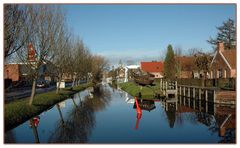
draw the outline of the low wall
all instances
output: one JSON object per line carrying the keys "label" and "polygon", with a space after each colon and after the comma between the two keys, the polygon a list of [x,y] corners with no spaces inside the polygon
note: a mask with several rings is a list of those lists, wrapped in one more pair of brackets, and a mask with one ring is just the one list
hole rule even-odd
{"label": "low wall", "polygon": [[217,87],[222,89],[231,90],[236,90],[236,78],[229,78],[213,79],[206,79],[205,82],[203,81],[205,80],[199,79],[189,79],[185,78],[187,79],[177,79],[178,84],[183,85],[201,86],[204,86],[204,83],[206,87]]}

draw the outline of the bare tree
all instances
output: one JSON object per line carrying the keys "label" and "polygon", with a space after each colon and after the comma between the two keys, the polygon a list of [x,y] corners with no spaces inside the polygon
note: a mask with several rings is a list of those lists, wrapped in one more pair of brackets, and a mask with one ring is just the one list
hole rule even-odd
{"label": "bare tree", "polygon": [[[31,105],[33,101],[33,99],[35,95],[36,86],[36,82],[40,75],[42,70],[41,70],[43,65],[46,64],[47,61],[51,60],[54,55],[54,50],[55,46],[58,42],[59,35],[61,32],[63,22],[62,17],[63,14],[58,7],[55,7],[51,5],[27,5],[26,7],[26,11],[28,16],[26,21],[27,25],[28,26],[24,27],[24,32],[28,33],[29,31],[33,32],[28,40],[29,46],[27,51],[25,46],[22,50],[18,52],[18,55],[28,68],[30,72],[29,75],[31,75],[33,84],[32,85],[32,91],[31,96],[29,101],[29,105]],[[31,55],[31,61],[30,59],[29,55],[30,57]]]}
{"label": "bare tree", "polygon": [[[60,89],[60,85],[62,81],[63,77],[63,76],[67,74],[69,69],[68,69],[72,64],[72,60],[71,62],[72,56],[72,52],[71,37],[70,33],[67,32],[67,28],[65,26],[63,21],[59,31],[58,37],[52,51],[52,55],[53,55],[51,60],[52,62],[55,66],[54,70],[56,74],[55,76],[57,77],[58,81],[57,89],[56,90],[56,94],[58,94]],[[64,20],[64,18],[61,19]]]}
{"label": "bare tree", "polygon": [[200,51],[202,53],[203,52],[202,49],[196,48],[190,48],[188,52],[190,56],[193,56],[199,53]]}
{"label": "bare tree", "polygon": [[94,55],[92,58],[92,80],[94,85],[95,83],[95,85],[100,82],[101,82],[102,74],[105,69],[108,65],[108,61],[103,57],[98,55]]}
{"label": "bare tree", "polygon": [[209,72],[210,68],[211,58],[209,54],[208,53],[198,52],[199,53],[195,54],[195,64],[197,68],[199,71],[199,72],[201,71],[205,74],[201,77],[202,81],[202,86],[205,86],[206,84],[207,72]]}
{"label": "bare tree", "polygon": [[20,7],[19,5],[13,4],[5,4],[4,7],[4,56],[5,60],[8,56],[9,57],[17,51],[25,46],[33,30],[30,30],[26,31],[26,29],[29,29],[24,27],[29,27],[31,28],[33,24],[34,21],[35,23],[35,18],[34,16],[31,24],[27,23],[28,18],[29,20],[29,15],[27,14],[27,10],[25,6]]}

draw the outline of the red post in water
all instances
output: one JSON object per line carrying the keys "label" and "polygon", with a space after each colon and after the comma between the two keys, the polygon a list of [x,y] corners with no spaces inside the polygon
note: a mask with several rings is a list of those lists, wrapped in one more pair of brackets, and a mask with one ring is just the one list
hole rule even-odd
{"label": "red post in water", "polygon": [[136,109],[137,115],[136,128],[137,129],[138,129],[139,123],[142,116],[142,111],[138,103],[137,97],[135,97]]}

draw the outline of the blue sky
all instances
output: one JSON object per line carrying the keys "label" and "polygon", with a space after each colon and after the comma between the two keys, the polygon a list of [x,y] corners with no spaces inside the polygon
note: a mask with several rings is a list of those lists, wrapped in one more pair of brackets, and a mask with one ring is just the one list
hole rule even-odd
{"label": "blue sky", "polygon": [[218,5],[214,4],[202,5],[151,5],[100,5],[63,5],[66,15],[68,26],[75,35],[83,39],[84,43],[90,48],[92,53],[105,56],[114,66],[120,59],[124,62],[128,60],[131,60],[135,62],[157,60],[164,58],[168,44],[172,44],[174,48],[177,47],[181,47],[184,53],[187,53],[190,48],[200,48],[206,51],[212,51],[212,46],[205,41],[211,36],[215,37],[217,33],[216,26],[222,25],[222,22],[230,18],[235,19],[235,5]]}

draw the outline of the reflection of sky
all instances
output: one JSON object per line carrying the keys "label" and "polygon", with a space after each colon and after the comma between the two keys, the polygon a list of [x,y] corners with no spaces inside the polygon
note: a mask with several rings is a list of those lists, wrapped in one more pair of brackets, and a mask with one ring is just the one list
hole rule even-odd
{"label": "reflection of sky", "polygon": [[[135,129],[136,119],[137,115],[135,109],[133,109],[133,104],[129,104],[125,102],[125,95],[119,96],[120,90],[115,90],[113,94],[113,90],[106,87],[104,88],[107,89],[112,93],[109,97],[111,97],[109,104],[103,109],[95,113],[95,118],[96,123],[94,128],[88,130],[92,131],[88,138],[90,143],[161,143],[217,143],[220,139],[217,132],[215,133],[210,132],[208,127],[201,123],[197,121],[195,113],[186,113],[176,114],[175,120],[173,128],[170,128],[168,118],[166,113],[160,102],[155,102],[156,108],[150,112],[143,110],[142,113],[142,117],[140,121],[138,130]],[[50,110],[39,115],[41,116],[40,123],[38,127],[38,131],[40,142],[47,142],[50,136],[54,131],[56,127],[60,120],[60,117],[57,109],[55,106]],[[25,143],[34,141],[33,131],[29,126],[28,121],[13,130],[17,142],[19,143],[23,142]],[[67,119],[72,110],[74,106],[72,101],[73,100],[69,99],[65,101],[65,107],[61,109],[64,119]],[[86,90],[84,93],[80,93],[82,100],[84,95],[88,95]],[[80,103],[76,94],[75,97],[76,104]],[[178,122],[180,115],[181,115],[182,122]]]}

